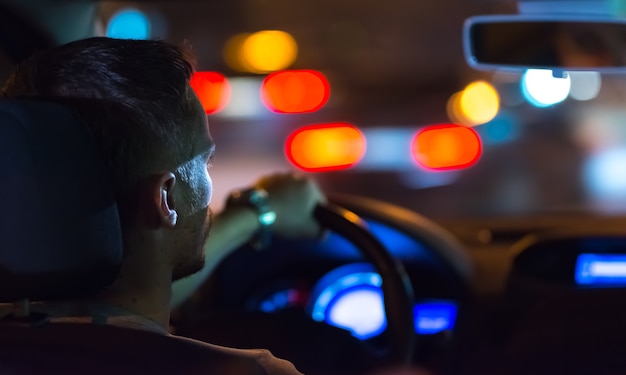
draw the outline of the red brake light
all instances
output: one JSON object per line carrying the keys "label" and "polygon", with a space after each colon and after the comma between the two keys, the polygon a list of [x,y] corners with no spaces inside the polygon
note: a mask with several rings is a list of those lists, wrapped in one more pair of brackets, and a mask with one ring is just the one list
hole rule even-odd
{"label": "red brake light", "polygon": [[263,102],[270,110],[280,113],[304,113],[317,111],[326,104],[330,96],[330,85],[323,74],[314,70],[288,70],[273,73],[267,76],[263,82],[261,91]]}
{"label": "red brake light", "polygon": [[225,107],[230,99],[230,86],[228,80],[222,74],[215,72],[195,72],[190,81],[190,85],[200,101],[207,114],[217,113]]}
{"label": "red brake light", "polygon": [[428,169],[441,170],[461,169],[469,167],[475,164],[482,154],[482,146],[480,138],[476,131],[470,128],[463,126],[450,124],[431,126],[423,129],[418,132],[412,142],[412,154],[415,161],[420,165]]}

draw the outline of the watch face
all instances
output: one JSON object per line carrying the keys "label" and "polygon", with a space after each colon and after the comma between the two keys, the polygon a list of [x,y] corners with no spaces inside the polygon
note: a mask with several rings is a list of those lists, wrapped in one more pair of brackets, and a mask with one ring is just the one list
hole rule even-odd
{"label": "watch face", "polygon": [[261,224],[261,225],[266,226],[272,225],[276,220],[276,213],[273,211],[270,211],[260,214],[258,219]]}

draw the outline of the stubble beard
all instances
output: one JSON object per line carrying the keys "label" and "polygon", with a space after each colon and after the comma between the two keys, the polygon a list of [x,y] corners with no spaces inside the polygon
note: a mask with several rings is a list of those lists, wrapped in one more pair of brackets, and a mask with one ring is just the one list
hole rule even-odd
{"label": "stubble beard", "polygon": [[207,217],[202,224],[201,228],[196,232],[190,235],[195,238],[192,242],[191,246],[194,250],[191,256],[176,266],[174,267],[172,280],[175,281],[192,275],[202,270],[205,265],[205,246],[210,233],[213,221],[213,213],[210,208],[208,211]]}

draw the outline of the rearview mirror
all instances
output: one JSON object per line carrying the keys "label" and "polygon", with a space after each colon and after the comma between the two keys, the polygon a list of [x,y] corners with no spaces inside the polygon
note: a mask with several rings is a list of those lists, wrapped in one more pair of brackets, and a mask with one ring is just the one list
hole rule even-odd
{"label": "rearview mirror", "polygon": [[472,68],[490,70],[496,69],[523,70],[530,68],[560,70],[589,70],[605,72],[626,72],[626,20],[607,18],[576,18],[509,15],[507,16],[484,16],[472,17],[466,21],[464,29],[464,47],[466,59]]}

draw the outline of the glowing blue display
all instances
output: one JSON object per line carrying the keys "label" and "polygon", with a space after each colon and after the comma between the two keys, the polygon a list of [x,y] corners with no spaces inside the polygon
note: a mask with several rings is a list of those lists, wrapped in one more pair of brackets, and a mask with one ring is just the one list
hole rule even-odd
{"label": "glowing blue display", "polygon": [[107,36],[112,38],[125,39],[149,39],[151,28],[150,22],[145,14],[135,9],[124,9],[113,15],[107,26]]}
{"label": "glowing blue display", "polygon": [[381,289],[369,286],[359,286],[344,291],[339,295],[327,306],[325,314],[325,321],[331,325],[349,330],[354,337],[362,340],[379,335],[386,329],[386,320],[382,294]]}
{"label": "glowing blue display", "polygon": [[578,256],[575,274],[575,280],[577,284],[590,286],[597,285],[626,285],[626,255],[613,255],[591,254],[582,254]]}
{"label": "glowing blue display", "polygon": [[456,321],[457,311],[457,305],[451,302],[441,301],[439,302],[429,302],[416,304],[414,309],[415,323],[415,329],[418,334],[434,334],[445,330],[449,330],[453,329]]}
{"label": "glowing blue display", "polygon": [[[350,331],[354,337],[363,340],[379,335],[385,330],[387,325],[384,306],[382,288],[382,279],[370,264],[358,263],[341,267],[330,272],[322,278],[314,289],[312,297],[311,315],[314,320],[323,321],[331,325]],[[446,301],[434,301],[414,304],[415,325],[415,331],[419,334],[433,334],[446,330],[453,329],[457,314],[457,308],[455,303]]]}

